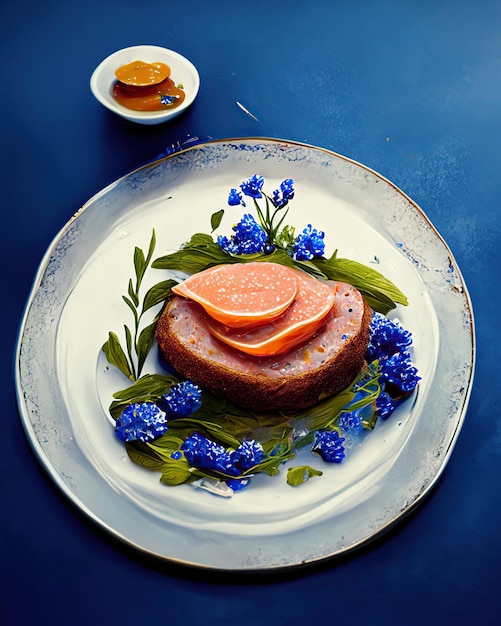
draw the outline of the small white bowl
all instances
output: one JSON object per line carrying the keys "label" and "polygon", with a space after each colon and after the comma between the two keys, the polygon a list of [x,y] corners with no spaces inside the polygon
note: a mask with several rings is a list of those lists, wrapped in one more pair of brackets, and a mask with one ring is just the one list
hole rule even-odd
{"label": "small white bowl", "polygon": [[[180,114],[192,104],[199,90],[200,78],[197,70],[193,64],[177,52],[162,47],[151,45],[140,45],[122,49],[112,54],[102,61],[92,74],[90,81],[91,91],[99,102],[114,113],[126,119],[140,124],[151,125],[165,122]],[[186,95],[182,104],[175,108],[158,111],[134,111],[119,104],[112,96],[112,89],[115,82],[115,70],[121,66],[137,60],[141,60],[150,63],[161,62],[170,66],[172,79],[176,85],[181,84]]]}

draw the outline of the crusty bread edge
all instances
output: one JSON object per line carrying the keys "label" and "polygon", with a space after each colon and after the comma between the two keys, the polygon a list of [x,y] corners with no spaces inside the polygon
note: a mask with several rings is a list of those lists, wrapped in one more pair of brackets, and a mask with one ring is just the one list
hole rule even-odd
{"label": "crusty bread edge", "polygon": [[350,384],[363,367],[369,338],[369,327],[372,311],[364,300],[364,311],[359,331],[347,340],[343,346],[333,357],[320,367],[297,374],[273,378],[236,371],[222,364],[207,360],[188,349],[170,329],[169,318],[169,301],[165,307],[156,326],[156,337],[159,348],[164,357],[181,375],[219,396],[224,396],[241,406],[257,411],[274,411],[287,412],[310,407],[316,404],[321,397],[330,396],[342,390]]}

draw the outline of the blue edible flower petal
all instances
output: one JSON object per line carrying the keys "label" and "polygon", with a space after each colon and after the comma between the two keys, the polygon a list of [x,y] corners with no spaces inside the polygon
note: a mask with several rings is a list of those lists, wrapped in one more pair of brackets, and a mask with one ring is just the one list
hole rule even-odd
{"label": "blue edible flower petal", "polygon": [[276,207],[280,208],[286,205],[288,201],[294,199],[294,190],[293,186],[294,182],[293,179],[285,179],[280,186],[280,190],[276,189],[273,193],[273,202]]}
{"label": "blue edible flower petal", "polygon": [[292,249],[292,255],[294,259],[299,261],[306,260],[312,260],[313,258],[320,257],[324,254],[325,247],[324,238],[325,235],[323,231],[318,231],[312,227],[309,223],[306,228],[298,235],[293,244]]}
{"label": "blue edible flower petal", "polygon": [[195,384],[189,381],[185,381],[175,385],[172,385],[168,393],[162,396],[161,401],[161,405],[165,410],[169,417],[181,417],[190,415],[194,412],[201,406],[202,392],[200,388]]}
{"label": "blue edible flower petal", "polygon": [[253,440],[244,439],[240,446],[235,451],[232,456],[233,463],[242,473],[256,465],[264,459],[265,455],[261,444]]}
{"label": "blue edible flower petal", "polygon": [[267,242],[267,236],[263,228],[259,225],[251,214],[245,214],[237,225],[233,226],[234,235],[229,239],[225,236],[218,236],[217,241],[218,245],[226,252],[237,255],[246,254],[255,254],[263,251]]}
{"label": "blue edible flower petal", "polygon": [[244,440],[236,450],[232,451],[228,451],[221,445],[197,433],[194,433],[185,439],[181,447],[189,464],[196,468],[208,471],[215,471],[223,473],[227,475],[237,477],[260,462],[265,456],[261,445],[253,440]]}
{"label": "blue edible flower petal", "polygon": [[246,478],[238,479],[228,479],[224,482],[234,491],[239,491],[246,487],[250,484],[251,480],[250,478],[244,477]]}
{"label": "blue edible flower petal", "polygon": [[349,412],[343,412],[339,419],[338,424],[344,431],[361,432],[364,428],[362,420],[363,419],[360,411],[353,411]]}
{"label": "blue edible flower petal", "polygon": [[294,186],[293,188],[294,183],[293,179],[288,178],[290,179],[285,179],[281,184],[281,189],[284,199],[288,201],[294,198]]}
{"label": "blue edible flower petal", "polygon": [[167,431],[167,421],[165,412],[156,404],[152,402],[144,402],[130,404],[123,410],[115,425],[115,433],[118,438],[125,442],[140,440],[144,442],[152,441],[160,436]]}
{"label": "blue edible flower petal", "polygon": [[401,391],[405,393],[409,393],[414,390],[417,384],[421,378],[417,375],[418,370],[412,363],[408,352],[403,351],[388,358],[380,360],[381,380],[387,385],[391,385],[395,386]]}
{"label": "blue edible flower petal", "polygon": [[382,392],[376,400],[376,411],[377,415],[383,419],[387,419],[393,412],[396,407],[396,403],[390,396],[387,392]]}
{"label": "blue edible flower petal", "polygon": [[261,191],[264,184],[264,177],[254,174],[254,176],[243,182],[240,186],[243,193],[247,196],[257,199],[262,197]]}
{"label": "blue edible flower petal", "polygon": [[404,328],[397,320],[393,321],[378,313],[374,313],[370,323],[370,338],[366,356],[367,361],[371,362],[377,359],[386,358],[409,347],[412,343],[412,334]]}
{"label": "blue edible flower petal", "polygon": [[323,430],[316,433],[316,439],[312,449],[312,451],[320,455],[324,461],[332,463],[341,463],[345,457],[344,444],[345,438],[340,436],[338,430]]}
{"label": "blue edible flower petal", "polygon": [[229,193],[228,198],[228,205],[231,206],[236,206],[241,204],[245,207],[245,202],[243,201],[241,193],[236,189],[232,188]]}
{"label": "blue edible flower petal", "polygon": [[221,462],[227,453],[224,447],[216,443],[197,433],[194,433],[185,439],[181,447],[189,464],[200,469],[215,469],[215,466]]}

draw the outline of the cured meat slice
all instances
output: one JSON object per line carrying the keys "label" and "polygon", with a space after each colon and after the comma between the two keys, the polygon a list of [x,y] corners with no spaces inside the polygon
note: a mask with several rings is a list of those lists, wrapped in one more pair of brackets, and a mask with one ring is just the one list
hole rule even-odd
{"label": "cured meat slice", "polygon": [[333,287],[300,271],[296,272],[298,289],[295,299],[282,315],[272,322],[248,329],[232,329],[220,323],[209,320],[209,327],[213,335],[225,343],[247,354],[258,356],[264,356],[280,354],[290,350],[299,344],[312,337],[315,332],[322,324],[324,319],[333,306],[336,291]]}
{"label": "cured meat slice", "polygon": [[297,290],[296,271],[279,264],[267,262],[225,264],[213,267],[193,275],[172,289],[176,294],[190,299],[200,304],[214,319],[231,328],[248,327],[253,325],[271,322],[282,314],[291,304],[296,296]]}

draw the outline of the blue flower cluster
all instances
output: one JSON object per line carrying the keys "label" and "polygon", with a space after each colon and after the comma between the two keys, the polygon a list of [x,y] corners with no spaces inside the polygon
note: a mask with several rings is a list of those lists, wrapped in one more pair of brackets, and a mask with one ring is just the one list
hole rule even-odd
{"label": "blue flower cluster", "polygon": [[152,402],[144,402],[130,404],[125,408],[116,422],[115,427],[115,433],[118,438],[126,443],[135,440],[147,442],[157,438],[167,431],[167,420],[166,413],[156,404]]}
{"label": "blue flower cluster", "polygon": [[312,451],[320,455],[323,460],[330,463],[341,463],[345,457],[345,452],[343,444],[345,440],[343,436],[342,438],[337,430],[322,430],[317,432],[315,442],[312,448]]}
{"label": "blue flower cluster", "polygon": [[360,410],[348,412],[343,412],[340,416],[338,423],[339,427],[346,431],[359,432],[363,430],[364,428],[362,421],[362,416]]}
{"label": "blue flower cluster", "polygon": [[163,395],[159,403],[161,407],[165,410],[169,418],[178,417],[182,417],[190,415],[197,410],[201,406],[202,396],[202,391],[197,385],[189,381],[185,381],[175,385],[172,385],[168,393]]}
{"label": "blue flower cluster", "polygon": [[191,466],[202,470],[219,472],[230,477],[238,477],[262,461],[265,456],[262,446],[254,440],[245,439],[236,450],[228,450],[221,445],[195,432],[186,438],[181,447],[186,459]]}
{"label": "blue flower cluster", "polygon": [[218,245],[227,253],[238,255],[245,254],[254,254],[264,251],[267,241],[267,234],[263,229],[255,220],[253,216],[249,214],[245,214],[237,225],[233,226],[234,235],[229,239],[225,236],[218,236],[217,241]]}
{"label": "blue flower cluster", "polygon": [[395,386],[402,392],[406,394],[412,392],[415,388],[420,379],[417,368],[412,363],[409,353],[405,352],[399,352],[388,358],[380,360],[381,378],[385,383],[385,387],[388,388],[388,385]]}
{"label": "blue flower cluster", "polygon": [[370,363],[378,359],[381,374],[380,379],[383,390],[376,402],[376,413],[384,419],[388,418],[393,412],[396,407],[399,398],[408,394],[414,390],[420,379],[417,368],[412,364],[409,348],[412,344],[412,336],[410,332],[403,328],[399,322],[390,320],[379,313],[375,313],[371,319],[370,330],[370,339],[365,359]]}
{"label": "blue flower cluster", "polygon": [[367,361],[371,362],[376,359],[387,358],[410,347],[412,343],[412,336],[410,332],[403,328],[399,322],[390,320],[380,313],[374,313],[370,323],[370,339],[367,351]]}
{"label": "blue flower cluster", "polygon": [[293,244],[291,252],[294,259],[299,261],[308,260],[312,260],[313,258],[320,257],[324,254],[325,247],[324,238],[325,233],[314,228],[309,223],[306,228],[296,238]]}
{"label": "blue flower cluster", "polygon": [[115,433],[118,438],[125,442],[137,440],[147,442],[158,438],[168,430],[168,420],[189,415],[200,407],[202,393],[200,388],[193,383],[186,381],[171,386],[170,390],[156,403],[149,401],[138,403],[132,403],[125,407],[115,424]]}

